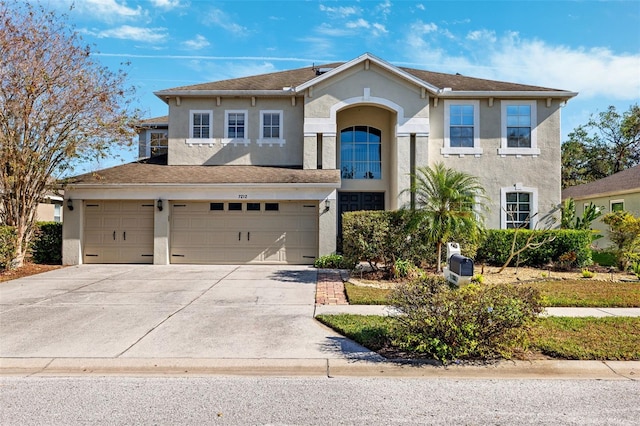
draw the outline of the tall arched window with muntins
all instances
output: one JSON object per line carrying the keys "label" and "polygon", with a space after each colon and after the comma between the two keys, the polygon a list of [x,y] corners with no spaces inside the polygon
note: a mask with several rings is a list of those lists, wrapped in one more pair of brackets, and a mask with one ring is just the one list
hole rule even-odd
{"label": "tall arched window with muntins", "polygon": [[342,179],[381,179],[381,130],[368,126],[353,126],[341,130],[340,135],[341,163],[341,175]]}

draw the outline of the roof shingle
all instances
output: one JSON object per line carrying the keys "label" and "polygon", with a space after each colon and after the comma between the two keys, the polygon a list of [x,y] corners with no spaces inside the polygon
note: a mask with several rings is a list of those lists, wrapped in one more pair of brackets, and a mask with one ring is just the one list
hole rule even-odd
{"label": "roof shingle", "polygon": [[576,199],[589,198],[601,195],[623,192],[627,192],[635,190],[640,191],[640,165],[624,170],[604,178],[588,183],[567,188],[562,191],[562,199],[572,198]]}

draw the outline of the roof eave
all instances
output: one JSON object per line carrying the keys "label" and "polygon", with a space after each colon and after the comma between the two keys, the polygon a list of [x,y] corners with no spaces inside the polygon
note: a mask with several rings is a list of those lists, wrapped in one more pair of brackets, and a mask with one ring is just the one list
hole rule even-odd
{"label": "roof eave", "polygon": [[638,188],[634,188],[622,190],[606,191],[600,192],[596,192],[582,195],[574,196],[571,195],[563,196],[563,200],[569,198],[571,198],[577,201],[582,200],[596,198],[611,197],[625,195],[629,194],[640,193],[640,187],[636,187]]}
{"label": "roof eave", "polygon": [[440,90],[435,96],[442,98],[489,98],[493,97],[500,98],[559,98],[568,100],[578,95],[578,92],[558,91],[475,91],[466,91]]}
{"label": "roof eave", "polygon": [[315,183],[311,182],[299,183],[255,183],[242,182],[238,183],[115,183],[107,184],[85,183],[70,183],[65,185],[69,190],[78,189],[123,189],[143,187],[170,188],[190,188],[194,187],[203,188],[218,188],[241,187],[245,188],[249,183],[252,187],[265,188],[290,188],[294,187],[305,188],[340,188],[340,182],[326,183]]}
{"label": "roof eave", "polygon": [[287,97],[296,95],[295,91],[292,88],[284,87],[282,90],[166,90],[154,92],[154,94],[163,101],[171,97],[181,96],[186,97],[204,97],[219,96],[223,97],[228,96],[252,96]]}

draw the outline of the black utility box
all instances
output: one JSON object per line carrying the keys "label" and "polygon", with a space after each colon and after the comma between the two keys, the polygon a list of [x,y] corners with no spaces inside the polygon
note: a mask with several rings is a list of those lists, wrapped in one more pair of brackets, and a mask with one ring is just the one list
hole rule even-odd
{"label": "black utility box", "polygon": [[453,254],[449,259],[449,270],[459,276],[468,277],[473,277],[474,264],[473,260],[467,257],[457,254]]}

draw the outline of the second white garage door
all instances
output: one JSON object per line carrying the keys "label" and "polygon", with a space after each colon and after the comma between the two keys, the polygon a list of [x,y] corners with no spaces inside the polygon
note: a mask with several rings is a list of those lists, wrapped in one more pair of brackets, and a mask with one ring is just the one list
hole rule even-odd
{"label": "second white garage door", "polygon": [[256,263],[313,264],[318,252],[318,202],[312,202],[192,202],[173,202],[171,208],[171,242],[170,251],[171,263],[211,264],[222,263]]}

